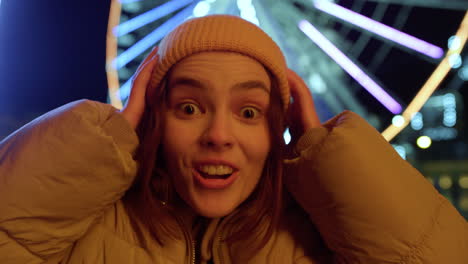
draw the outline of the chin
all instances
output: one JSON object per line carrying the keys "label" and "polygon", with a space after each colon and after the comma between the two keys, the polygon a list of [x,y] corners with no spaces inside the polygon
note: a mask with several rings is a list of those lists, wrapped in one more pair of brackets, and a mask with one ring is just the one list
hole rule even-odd
{"label": "chin", "polygon": [[228,215],[234,211],[234,207],[233,209],[220,209],[202,208],[198,208],[195,210],[198,215],[208,218],[220,218]]}
{"label": "chin", "polygon": [[215,208],[206,206],[203,206],[199,207],[191,207],[194,208],[196,213],[201,216],[208,218],[219,218],[227,216],[235,210],[235,208]]}

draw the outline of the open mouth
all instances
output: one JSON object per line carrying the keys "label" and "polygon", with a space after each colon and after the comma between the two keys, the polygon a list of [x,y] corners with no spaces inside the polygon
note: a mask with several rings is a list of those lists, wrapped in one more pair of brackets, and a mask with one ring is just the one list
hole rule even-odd
{"label": "open mouth", "polygon": [[196,183],[200,186],[204,188],[213,189],[223,189],[228,187],[236,181],[239,176],[238,169],[233,168],[228,165],[213,165],[201,165],[194,169],[194,178]]}
{"label": "open mouth", "polygon": [[197,170],[202,177],[206,179],[226,179],[230,177],[233,173],[221,174],[211,174],[204,172],[200,170]]}
{"label": "open mouth", "polygon": [[202,165],[197,168],[197,170],[203,178],[208,179],[226,179],[230,177],[233,174],[234,170],[232,167],[225,165]]}

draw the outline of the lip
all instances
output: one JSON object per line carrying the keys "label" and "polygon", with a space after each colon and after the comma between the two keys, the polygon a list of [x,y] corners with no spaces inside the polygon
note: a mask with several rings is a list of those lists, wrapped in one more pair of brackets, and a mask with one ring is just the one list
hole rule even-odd
{"label": "lip", "polygon": [[[202,188],[211,189],[223,189],[228,187],[234,183],[238,177],[238,173],[239,169],[235,165],[230,162],[224,160],[214,159],[206,160],[199,161],[194,163],[193,170],[194,179],[196,184]],[[207,179],[203,177],[198,170],[200,167],[205,165],[222,165],[231,167],[233,170],[233,174],[226,179]]]}
{"label": "lip", "polygon": [[193,168],[198,169],[202,166],[207,165],[221,165],[228,166],[232,168],[233,168],[234,174],[237,170],[238,172],[238,167],[234,164],[230,162],[224,160],[214,159],[208,159],[210,160],[205,160],[194,162],[193,167]]}
{"label": "lip", "polygon": [[197,169],[192,169],[193,172],[195,183],[201,187],[208,189],[224,189],[230,186],[235,182],[238,177],[239,172],[236,170],[233,172],[231,176],[226,179],[207,179],[203,177],[202,176],[198,171]]}

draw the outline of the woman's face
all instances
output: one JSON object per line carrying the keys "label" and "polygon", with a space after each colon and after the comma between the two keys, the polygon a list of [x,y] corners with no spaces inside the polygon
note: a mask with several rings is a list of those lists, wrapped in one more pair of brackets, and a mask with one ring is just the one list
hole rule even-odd
{"label": "woman's face", "polygon": [[203,52],[191,56],[176,64],[168,75],[168,106],[165,115],[165,127],[163,135],[163,151],[168,172],[173,178],[176,190],[181,197],[197,214],[207,217],[221,217],[230,213],[244,201],[253,191],[260,179],[266,159],[270,149],[270,140],[267,117],[270,100],[271,85],[269,76],[261,64],[250,58],[236,53],[224,52]]}

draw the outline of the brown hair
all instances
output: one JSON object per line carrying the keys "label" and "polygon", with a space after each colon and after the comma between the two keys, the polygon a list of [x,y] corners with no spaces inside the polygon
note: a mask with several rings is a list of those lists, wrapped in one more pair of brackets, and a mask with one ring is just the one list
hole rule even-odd
{"label": "brown hair", "polygon": [[[181,238],[177,223],[173,216],[176,212],[172,204],[181,201],[173,186],[171,178],[164,170],[164,158],[161,152],[162,141],[162,132],[164,128],[163,114],[166,108],[166,100],[168,88],[164,80],[151,99],[153,104],[146,106],[142,119],[137,129],[137,133],[141,141],[135,157],[140,165],[134,182],[123,198],[123,202],[139,241],[145,248],[147,244],[143,235],[143,227],[148,231],[150,235],[163,247],[167,239]],[[282,208],[283,191],[282,184],[282,161],[284,146],[283,134],[284,128],[284,113],[279,88],[269,72],[272,83],[270,95],[270,105],[267,115],[269,127],[271,148],[265,163],[262,175],[256,187],[247,200],[242,203],[230,221],[232,227],[226,240],[227,244],[237,241],[251,242],[250,248],[252,253],[257,249],[262,248],[269,240],[278,223]],[[261,230],[262,225],[267,227]]]}

